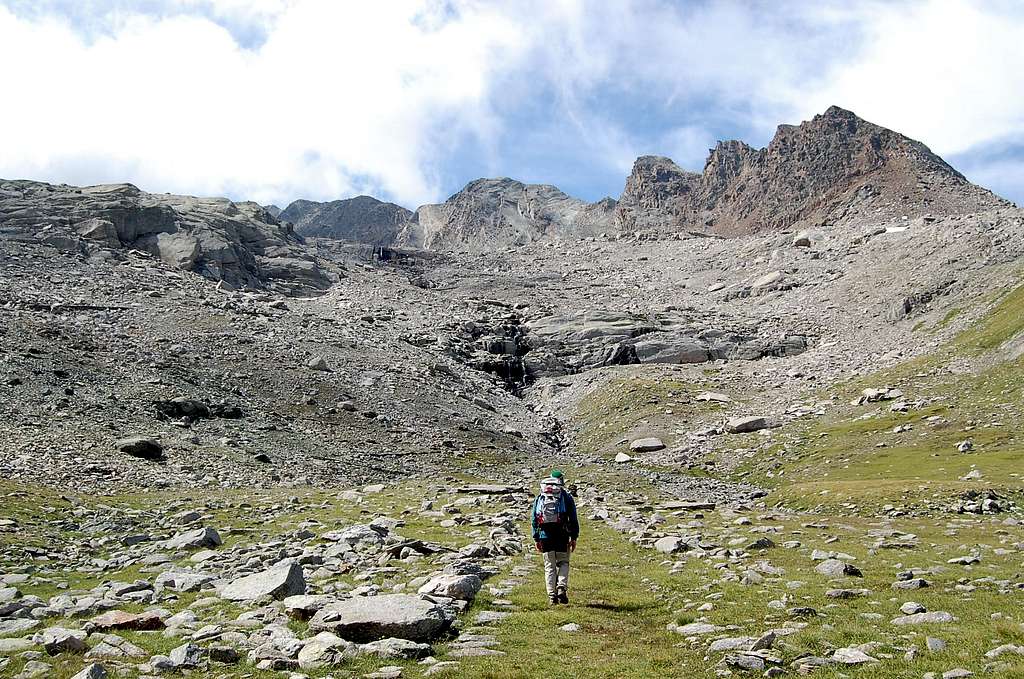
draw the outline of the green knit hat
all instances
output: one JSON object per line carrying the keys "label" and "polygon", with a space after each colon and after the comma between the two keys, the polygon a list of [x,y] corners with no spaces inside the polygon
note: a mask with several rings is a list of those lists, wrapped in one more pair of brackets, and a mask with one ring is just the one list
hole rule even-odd
{"label": "green knit hat", "polygon": [[563,472],[557,469],[553,469],[551,473],[551,477],[564,480],[564,477]]}

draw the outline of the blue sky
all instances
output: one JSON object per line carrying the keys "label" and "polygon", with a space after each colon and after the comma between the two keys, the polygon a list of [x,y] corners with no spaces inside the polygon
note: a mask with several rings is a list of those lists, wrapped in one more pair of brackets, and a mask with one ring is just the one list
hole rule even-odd
{"label": "blue sky", "polygon": [[587,200],[619,195],[635,156],[658,153],[698,172],[715,140],[735,138],[763,147],[780,123],[800,123],[834,103],[924,142],[972,179],[1019,203],[1024,200],[1024,19],[1021,3],[998,0],[983,2],[762,2],[522,0],[392,0],[372,3],[301,0],[0,0],[0,54],[13,104],[0,107],[0,176],[84,184],[130,180],[148,191],[216,195],[284,204],[297,197],[325,200],[367,193],[411,207],[442,200],[478,176],[510,176],[524,181],[550,183]]}

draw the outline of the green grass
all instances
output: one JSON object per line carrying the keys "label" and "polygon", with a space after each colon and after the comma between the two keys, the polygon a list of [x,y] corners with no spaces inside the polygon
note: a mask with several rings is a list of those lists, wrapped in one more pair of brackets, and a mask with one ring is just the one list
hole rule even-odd
{"label": "green grass", "polygon": [[722,408],[721,404],[710,402],[697,402],[692,399],[706,388],[689,380],[646,378],[615,378],[587,395],[577,406],[572,422],[577,434],[574,444],[577,450],[584,453],[613,456],[620,440],[634,436],[657,436],[670,447],[675,438],[675,430],[702,415]]}
{"label": "green grass", "polygon": [[[1012,643],[1024,634],[1019,615],[1021,593],[1000,593],[988,580],[1019,578],[1019,556],[994,556],[993,548],[1021,539],[1021,527],[995,529],[991,521],[976,520],[943,526],[929,520],[908,520],[891,524],[894,529],[917,534],[920,547],[913,550],[870,550],[865,532],[880,525],[863,519],[800,514],[762,523],[777,526],[781,532],[769,535],[778,543],[795,538],[803,544],[799,549],[772,548],[740,564],[721,559],[691,560],[674,575],[660,553],[639,549],[602,524],[585,523],[579,549],[573,557],[570,607],[550,607],[546,602],[538,556],[531,580],[510,597],[520,609],[496,629],[505,657],[463,660],[457,676],[489,679],[543,676],[555,662],[562,676],[585,679],[664,676],[713,677],[720,655],[708,656],[706,647],[712,638],[759,635],[791,621],[784,610],[773,609],[769,603],[788,598],[784,607],[809,606],[820,612],[801,632],[777,641],[776,648],[788,669],[790,662],[804,653],[827,654],[838,647],[882,640],[881,654],[893,656],[876,667],[825,669],[814,676],[898,677],[919,676],[928,671],[942,672],[960,665],[979,671],[982,653],[1002,643]],[[809,555],[812,549],[844,551],[855,556],[866,577],[837,585],[815,572]],[[961,618],[957,625],[899,629],[888,624],[904,601],[919,601],[931,610],[946,610]],[[906,594],[889,589],[899,569],[943,565],[948,571],[930,578],[934,587]],[[739,573],[763,559],[785,573],[756,585],[722,581],[723,572]],[[683,624],[699,620],[724,627],[722,631],[693,644],[665,628],[668,623]],[[746,542],[759,536],[731,525],[731,517],[708,516],[706,531],[722,542],[734,537]],[[946,651],[905,662],[902,650],[911,645],[923,646],[925,633],[941,637],[949,644]],[[825,598],[824,591],[836,585],[873,590],[868,598],[841,601]],[[973,547],[982,550],[983,562],[971,569],[945,564],[948,558],[966,553]],[[963,578],[981,581],[974,592],[959,592],[956,588]],[[1024,657],[1006,658],[1018,672],[1024,672]],[[558,627],[571,622],[580,625],[580,632],[563,632]],[[825,521],[827,529],[805,528],[805,523]],[[698,605],[709,602],[715,607],[708,613],[697,612]],[[862,613],[883,615],[877,623],[860,617]],[[805,583],[795,590],[786,585],[793,580]]]}

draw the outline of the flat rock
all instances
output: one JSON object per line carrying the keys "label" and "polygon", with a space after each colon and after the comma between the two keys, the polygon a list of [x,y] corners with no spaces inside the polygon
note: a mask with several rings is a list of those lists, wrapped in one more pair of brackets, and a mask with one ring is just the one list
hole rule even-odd
{"label": "flat rock", "polygon": [[356,642],[365,643],[391,637],[418,642],[429,642],[441,635],[449,626],[452,620],[439,605],[416,596],[397,594],[370,597],[356,597],[329,606],[317,612],[309,622],[310,631],[331,631],[346,639]]}
{"label": "flat rock", "polygon": [[726,426],[726,430],[730,433],[734,434],[755,432],[769,427],[769,422],[767,418],[763,416],[748,416],[731,419]]}
{"label": "flat rock", "polygon": [[158,612],[131,613],[119,610],[112,610],[95,617],[88,623],[94,631],[126,630],[147,631],[162,629],[166,626]]}
{"label": "flat rock", "polygon": [[650,437],[633,440],[630,444],[630,450],[637,452],[654,452],[666,448],[666,445],[658,438]]}
{"label": "flat rock", "polygon": [[476,575],[460,575],[443,574],[432,577],[429,581],[419,588],[418,593],[440,596],[466,601],[472,601],[480,590],[482,586],[482,580]]}
{"label": "flat rock", "polygon": [[181,533],[163,542],[163,546],[168,549],[193,549],[210,548],[220,546],[222,543],[221,537],[216,530],[210,527],[204,527]]}
{"label": "flat rock", "polygon": [[234,601],[252,601],[265,597],[269,597],[280,600],[291,596],[304,594],[306,590],[306,584],[301,566],[291,561],[287,561],[276,564],[269,569],[233,580],[221,590],[220,594],[222,598]]}
{"label": "flat rock", "polygon": [[955,622],[956,618],[951,614],[944,611],[935,611],[895,617],[890,624],[901,626],[925,624],[939,624]]}
{"label": "flat rock", "polygon": [[339,665],[358,655],[358,647],[353,643],[341,638],[332,632],[321,632],[307,642],[299,652],[297,657],[299,668],[306,670],[315,670]]}
{"label": "flat rock", "polygon": [[862,572],[856,567],[844,561],[837,559],[832,558],[824,560],[815,567],[815,571],[830,578],[847,577],[862,577]]}

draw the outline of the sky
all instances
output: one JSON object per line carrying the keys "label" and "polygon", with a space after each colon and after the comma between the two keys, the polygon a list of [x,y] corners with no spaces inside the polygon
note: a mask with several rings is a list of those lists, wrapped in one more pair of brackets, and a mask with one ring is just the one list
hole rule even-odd
{"label": "sky", "polygon": [[769,142],[778,124],[805,121],[834,104],[923,142],[972,180],[1024,205],[1024,4],[1013,0],[838,1],[562,0],[135,0],[0,0],[0,63],[5,64],[0,102],[0,177],[86,185],[129,181],[148,191],[221,196],[284,205],[294,199],[329,200],[367,194],[411,207],[445,199],[476,177],[508,176],[531,183],[549,183],[587,200],[618,196],[637,155],[662,154],[697,172],[717,140],[736,138],[760,148]]}

